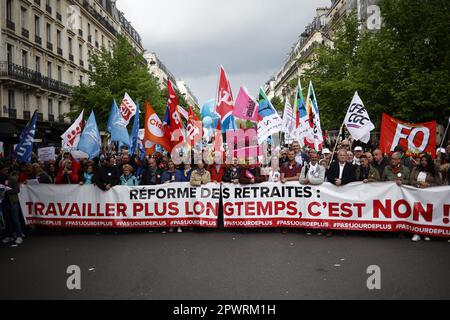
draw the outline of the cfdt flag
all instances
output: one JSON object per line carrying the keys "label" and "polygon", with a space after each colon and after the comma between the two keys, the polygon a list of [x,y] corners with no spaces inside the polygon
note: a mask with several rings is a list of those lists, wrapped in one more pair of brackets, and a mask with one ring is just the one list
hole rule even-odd
{"label": "cfdt flag", "polygon": [[168,138],[165,134],[163,130],[163,124],[162,122],[154,110],[148,102],[146,102],[145,127],[144,141],[144,146],[148,155],[152,154],[156,149],[156,145],[159,145],[169,152],[172,152],[173,147]]}
{"label": "cfdt flag", "polygon": [[397,146],[402,146],[406,151],[407,156],[417,155],[427,151],[434,159],[436,156],[437,128],[437,122],[435,121],[417,124],[404,122],[396,119],[386,114],[383,114],[380,142],[380,148],[384,153],[388,154],[392,153]]}
{"label": "cfdt flag", "polygon": [[81,135],[81,137],[78,146],[78,150],[82,151],[89,155],[89,159],[92,159],[98,157],[100,153],[101,143],[101,139],[94,112],[93,110],[90,116]]}
{"label": "cfdt flag", "polygon": [[119,110],[115,101],[114,100],[111,109],[110,116],[108,122],[107,130],[111,135],[111,141],[118,142],[123,145],[129,146],[130,142],[129,135],[127,129],[127,123],[121,114]]}
{"label": "cfdt flag", "polygon": [[233,115],[234,103],[231,87],[226,73],[223,67],[221,66],[219,81],[218,90],[216,100],[216,107],[215,111],[219,116],[221,123],[222,131],[225,132],[229,130],[235,130],[236,128],[234,117]]}
{"label": "cfdt flag", "polygon": [[120,112],[123,118],[126,123],[126,127],[128,125],[132,117],[136,114],[138,106],[136,105],[128,94],[129,93],[125,93],[124,98],[120,106]]}
{"label": "cfdt flag", "polygon": [[236,117],[240,119],[256,122],[258,121],[258,104],[255,99],[250,96],[246,88],[241,87],[236,100],[233,112],[232,114]]}
{"label": "cfdt flag", "polygon": [[362,101],[357,92],[355,94],[347,113],[345,118],[344,123],[352,137],[356,140],[362,141],[367,144],[369,142],[370,138],[371,131],[375,129],[374,125],[371,121],[368,113]]}
{"label": "cfdt flag", "polygon": [[35,137],[37,118],[37,112],[35,111],[32,118],[27,125],[23,130],[19,138],[19,142],[16,147],[14,151],[14,158],[24,163],[31,163],[31,159],[33,147]]}
{"label": "cfdt flag", "polygon": [[183,125],[182,120],[180,114],[178,110],[178,98],[170,80],[169,79],[167,85],[168,93],[167,108],[166,115],[164,121],[165,131],[170,136],[170,140],[173,144],[177,144],[184,141],[183,130]]}
{"label": "cfdt flag", "polygon": [[309,122],[310,127],[312,130],[312,139],[308,138],[307,139],[308,142],[313,145],[316,150],[320,151],[323,146],[324,140],[322,131],[321,126],[320,114],[318,105],[312,82],[310,82],[308,91],[307,104],[307,111]]}
{"label": "cfdt flag", "polygon": [[84,109],[79,116],[71,126],[61,137],[64,143],[64,146],[71,150],[76,150],[80,139],[83,127],[83,121]]}
{"label": "cfdt flag", "polygon": [[257,131],[258,139],[258,143],[261,144],[267,141],[270,136],[283,130],[283,122],[280,116],[262,89],[260,89],[258,100],[259,107],[258,112],[259,119]]}

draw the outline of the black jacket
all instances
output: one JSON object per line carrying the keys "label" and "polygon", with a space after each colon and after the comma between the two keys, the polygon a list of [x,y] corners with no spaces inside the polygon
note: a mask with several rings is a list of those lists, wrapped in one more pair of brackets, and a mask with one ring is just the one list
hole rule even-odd
{"label": "black jacket", "polygon": [[147,166],[144,170],[142,174],[142,177],[140,185],[143,186],[150,186],[157,185],[161,184],[161,179],[163,171],[159,169],[151,169],[151,168]]}
{"label": "black jacket", "polygon": [[[356,177],[355,168],[352,164],[346,162],[342,176],[342,185],[345,185],[349,183],[354,182],[356,181]],[[334,161],[336,162],[333,162],[330,168],[327,173],[327,178],[329,183],[336,184],[335,180],[340,178],[339,177],[340,171],[340,166],[338,161]]]}
{"label": "black jacket", "polygon": [[227,169],[223,178],[223,182],[229,183],[233,181],[231,180],[239,180],[241,175],[241,169],[239,166],[236,171],[233,171],[233,168],[231,167]]}
{"label": "black jacket", "polygon": [[113,187],[120,184],[120,178],[121,174],[118,167],[106,167],[106,166],[98,169],[96,173],[96,183],[99,188],[105,191],[106,190],[106,186],[109,185]]}

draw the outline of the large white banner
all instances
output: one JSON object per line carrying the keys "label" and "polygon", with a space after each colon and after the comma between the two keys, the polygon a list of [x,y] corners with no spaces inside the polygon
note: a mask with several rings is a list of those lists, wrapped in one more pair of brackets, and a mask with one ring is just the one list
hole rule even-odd
{"label": "large white banner", "polygon": [[369,184],[357,183],[341,187],[337,187],[328,183],[316,187],[299,185],[299,183],[288,183],[284,185],[276,183],[265,183],[260,185],[244,186],[225,184],[222,187],[224,223],[227,228],[271,228],[276,227],[320,229],[378,231],[385,232],[403,231],[425,235],[440,237],[450,237],[450,187],[441,187],[426,189],[416,189],[407,186],[399,187],[394,183],[373,183]]}
{"label": "large white banner", "polygon": [[217,228],[221,190],[219,184],[211,184],[198,188],[191,187],[189,183],[175,183],[151,187],[132,187],[118,186],[107,192],[103,192],[95,186],[62,185],[22,185],[19,196],[22,210],[27,224],[66,228],[147,228],[170,227],[198,227]]}

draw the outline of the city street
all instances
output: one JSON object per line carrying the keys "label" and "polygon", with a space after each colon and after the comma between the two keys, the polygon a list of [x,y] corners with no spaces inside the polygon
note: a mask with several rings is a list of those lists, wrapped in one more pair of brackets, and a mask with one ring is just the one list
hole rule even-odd
{"label": "city street", "polygon": [[[41,230],[27,237],[23,245],[13,249],[4,245],[0,247],[0,299],[209,299],[296,299],[450,299],[450,245],[445,239],[428,242],[412,243],[408,237],[403,239],[389,235],[377,236],[373,234],[351,233],[346,236],[339,235],[329,238],[301,233],[250,232],[218,231],[166,234],[137,231],[106,232],[48,231]],[[66,286],[67,277],[66,270],[69,265],[78,265],[81,269],[81,290],[69,291]],[[366,284],[368,277],[367,268],[375,264],[381,268],[381,290],[369,291]]]}

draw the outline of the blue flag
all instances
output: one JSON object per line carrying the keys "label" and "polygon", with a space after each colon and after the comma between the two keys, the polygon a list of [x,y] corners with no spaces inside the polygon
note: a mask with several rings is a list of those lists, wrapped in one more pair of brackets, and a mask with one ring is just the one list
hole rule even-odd
{"label": "blue flag", "polygon": [[121,114],[115,101],[113,101],[110,116],[108,121],[107,130],[111,135],[111,141],[116,142],[122,143],[122,145],[129,146],[130,144],[130,140],[129,135],[127,129],[127,123],[123,118]]}
{"label": "blue flag", "polygon": [[139,125],[140,115],[140,109],[139,104],[140,103],[136,102],[137,108],[136,115],[135,113],[133,125],[130,142],[131,149],[130,152],[130,156],[132,156],[137,152],[139,136],[139,129],[140,123]]}
{"label": "blue flag", "polygon": [[24,163],[31,163],[31,159],[36,128],[37,116],[37,112],[35,111],[32,118],[20,135],[19,142],[14,151],[14,158]]}
{"label": "blue flag", "polygon": [[89,155],[89,160],[99,156],[100,152],[101,144],[101,139],[96,120],[95,115],[93,110],[90,116],[81,135],[80,141],[78,145],[78,150],[82,151]]}

